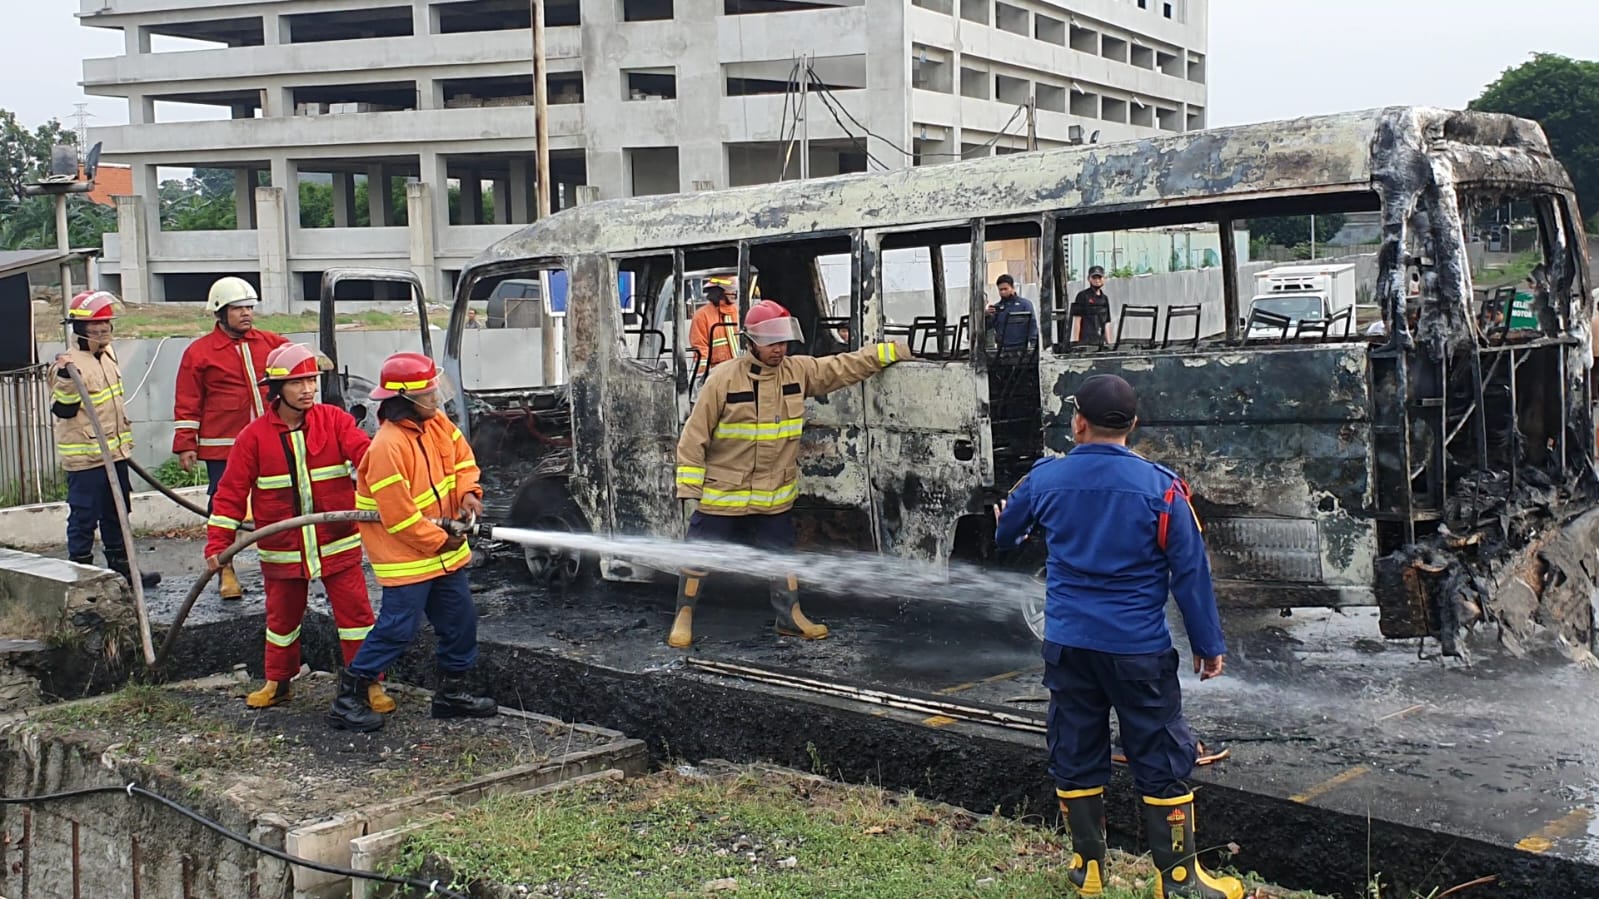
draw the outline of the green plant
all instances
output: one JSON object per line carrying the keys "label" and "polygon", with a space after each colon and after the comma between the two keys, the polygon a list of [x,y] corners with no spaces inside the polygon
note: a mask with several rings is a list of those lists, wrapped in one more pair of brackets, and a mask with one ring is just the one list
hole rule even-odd
{"label": "green plant", "polygon": [[152,473],[159,482],[168,487],[176,489],[186,487],[201,486],[209,483],[206,468],[203,464],[196,463],[191,471],[185,472],[176,458],[168,460]]}
{"label": "green plant", "polygon": [[1108,271],[1108,277],[1112,279],[1119,278],[1131,278],[1134,274],[1134,268],[1130,265],[1124,265],[1119,267],[1113,268]]}

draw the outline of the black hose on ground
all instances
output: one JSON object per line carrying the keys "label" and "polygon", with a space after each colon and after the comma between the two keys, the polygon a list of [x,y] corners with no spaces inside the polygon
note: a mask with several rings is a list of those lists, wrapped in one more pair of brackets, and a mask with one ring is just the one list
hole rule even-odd
{"label": "black hose on ground", "polygon": [[[179,506],[205,519],[209,519],[209,514],[205,508],[176,493],[173,489],[162,483],[134,460],[128,459],[131,470],[148,484]],[[253,530],[252,525],[242,523],[239,529],[247,531]]]}
{"label": "black hose on ground", "polygon": [[77,367],[69,361],[60,367],[72,380],[81,398],[81,412],[87,415],[98,443],[111,494],[124,540],[125,556],[129,569],[128,579],[134,596],[143,652],[147,666],[153,666],[156,660],[148,615],[143,593],[142,580],[137,561],[137,551],[126,501],[122,491],[120,478],[90,393]]}
{"label": "black hose on ground", "polygon": [[[251,533],[241,533],[232,545],[217,556],[219,569],[231,561],[239,552],[264,538],[309,525],[345,522],[373,522],[379,520],[377,511],[344,510],[314,513],[284,520],[263,526]],[[218,573],[208,569],[195,581],[167,632],[159,652],[154,655],[152,666],[159,668],[165,664],[185,620],[208,583]]]}

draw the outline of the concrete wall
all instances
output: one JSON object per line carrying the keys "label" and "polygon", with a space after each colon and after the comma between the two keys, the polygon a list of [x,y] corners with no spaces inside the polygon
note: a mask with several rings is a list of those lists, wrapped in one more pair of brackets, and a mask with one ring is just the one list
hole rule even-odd
{"label": "concrete wall", "polygon": [[[119,340],[116,344],[128,394],[129,415],[134,425],[135,442],[134,459],[151,470],[171,458],[174,392],[179,363],[190,338],[169,338],[157,340]],[[542,383],[540,344],[537,330],[470,330],[463,333],[462,376],[468,389],[487,389],[530,386]],[[420,350],[420,337],[413,331],[339,331],[338,339],[340,369],[370,381],[375,381],[383,359],[394,352]],[[285,334],[291,340],[317,346],[320,342],[315,333]],[[40,343],[40,358],[51,358],[62,349],[59,343]],[[442,355],[445,331],[435,328],[432,339],[436,356]]]}

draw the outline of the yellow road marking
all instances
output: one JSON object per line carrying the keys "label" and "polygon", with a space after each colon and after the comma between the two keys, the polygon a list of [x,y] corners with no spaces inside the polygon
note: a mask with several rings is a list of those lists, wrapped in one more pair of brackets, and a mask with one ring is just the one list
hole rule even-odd
{"label": "yellow road marking", "polygon": [[1550,822],[1539,830],[1517,842],[1515,847],[1533,853],[1543,853],[1551,849],[1557,840],[1583,832],[1594,818],[1594,812],[1586,808],[1578,808]]}
{"label": "yellow road marking", "polygon": [[1358,766],[1346,770],[1323,782],[1311,787],[1304,792],[1290,797],[1291,801],[1302,804],[1307,803],[1339,787],[1370,773],[1370,769],[1364,766]]}
{"label": "yellow road marking", "polygon": [[963,683],[935,691],[937,695],[952,695],[972,689],[978,686],[1012,679],[1031,672],[1032,668],[1024,668],[998,674],[975,681]]}
{"label": "yellow road marking", "polygon": [[951,717],[939,715],[937,715],[924,719],[923,724],[930,727],[944,727],[949,725],[955,723],[957,719]]}

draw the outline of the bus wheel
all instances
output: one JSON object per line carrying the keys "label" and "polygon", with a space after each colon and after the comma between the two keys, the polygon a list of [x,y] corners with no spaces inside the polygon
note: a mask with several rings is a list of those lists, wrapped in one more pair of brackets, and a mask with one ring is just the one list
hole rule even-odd
{"label": "bus wheel", "polygon": [[[541,531],[578,534],[590,534],[590,528],[564,483],[554,478],[540,478],[528,482],[522,488],[512,506],[510,519],[515,527]],[[567,589],[582,586],[594,568],[593,559],[579,551],[539,545],[524,545],[524,561],[534,581],[559,589]]]}

